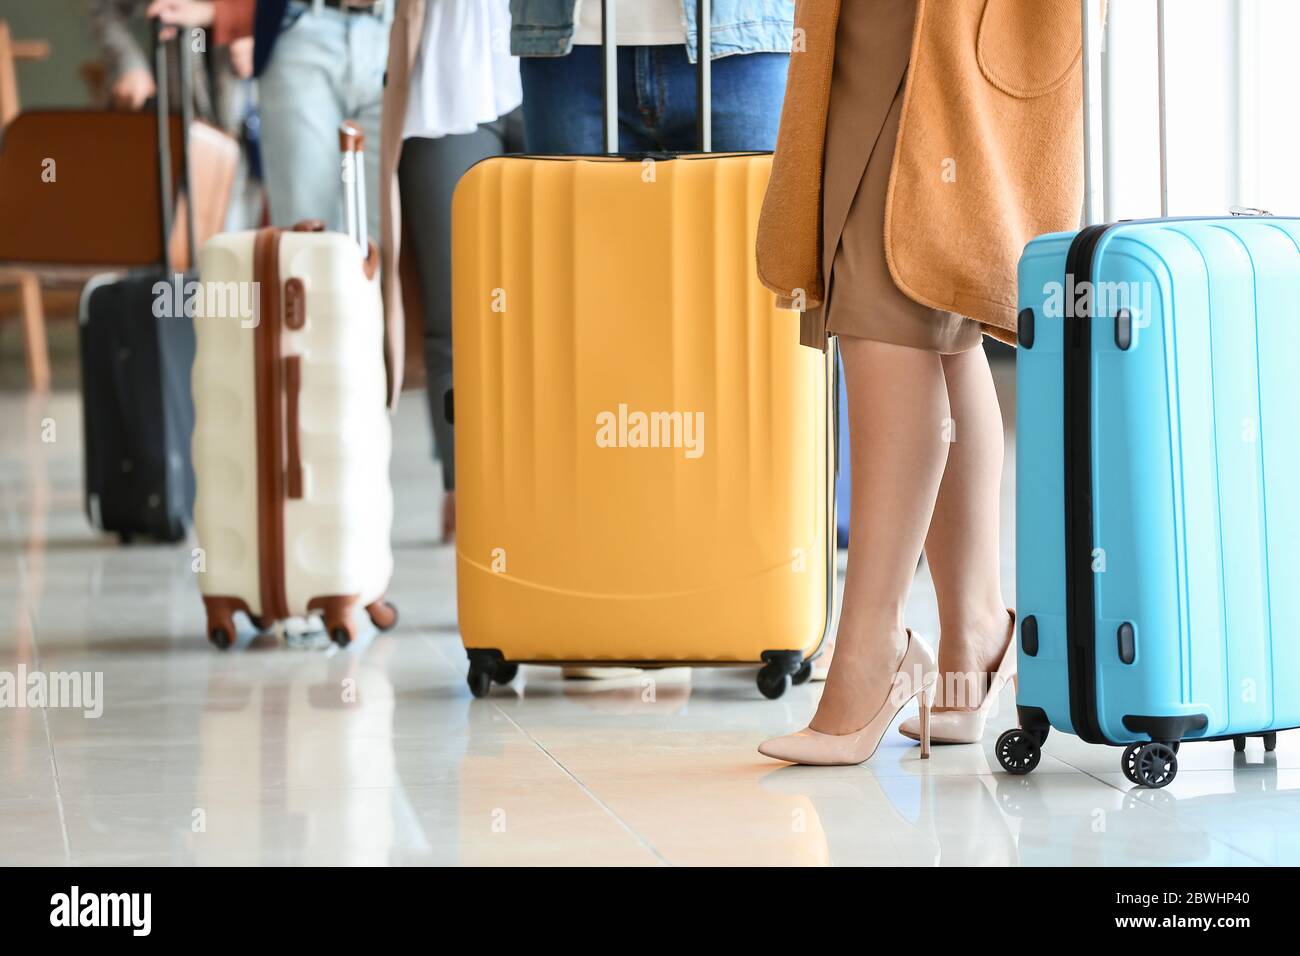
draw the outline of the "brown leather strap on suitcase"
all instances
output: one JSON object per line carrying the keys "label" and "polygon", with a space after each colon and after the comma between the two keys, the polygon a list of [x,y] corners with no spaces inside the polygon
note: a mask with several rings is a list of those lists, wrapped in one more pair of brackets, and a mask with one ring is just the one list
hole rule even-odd
{"label": "brown leather strap on suitcase", "polygon": [[287,448],[286,477],[286,494],[289,499],[297,500],[303,498],[303,473],[300,449],[299,418],[299,401],[301,386],[301,357],[297,355],[283,357]]}
{"label": "brown leather strap on suitcase", "polygon": [[260,230],[256,235],[254,250],[254,281],[259,286],[259,320],[256,327],[254,344],[258,494],[258,539],[261,615],[274,619],[290,617],[285,587],[284,504],[286,495],[285,386],[285,368],[281,361],[282,294],[279,261],[281,230],[272,227]]}

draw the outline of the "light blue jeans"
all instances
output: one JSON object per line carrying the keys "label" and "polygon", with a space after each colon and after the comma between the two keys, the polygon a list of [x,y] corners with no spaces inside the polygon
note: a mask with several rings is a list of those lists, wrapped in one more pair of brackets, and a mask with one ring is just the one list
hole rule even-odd
{"label": "light blue jeans", "polygon": [[321,218],[332,231],[344,229],[338,126],[345,118],[358,121],[365,133],[368,152],[365,159],[367,216],[370,237],[378,241],[379,219],[378,160],[384,72],[386,67],[389,28],[381,17],[323,8],[315,14],[308,3],[292,2],[286,12],[284,27],[258,83],[264,174],[273,225],[287,227],[303,219]]}

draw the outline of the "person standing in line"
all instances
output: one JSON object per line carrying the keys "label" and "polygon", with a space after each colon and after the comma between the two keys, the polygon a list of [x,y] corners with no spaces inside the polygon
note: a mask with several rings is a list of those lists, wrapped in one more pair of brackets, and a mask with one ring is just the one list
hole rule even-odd
{"label": "person standing in line", "polygon": [[[110,102],[117,109],[140,110],[156,92],[152,64],[127,23],[133,16],[159,20],[164,24],[163,40],[169,40],[177,29],[203,30],[201,47],[195,42],[194,50],[206,55],[193,58],[192,83],[195,115],[242,140],[245,121],[252,108],[252,25],[256,0],[90,0],[89,9],[93,34],[104,53],[110,76]],[[224,225],[229,230],[240,229],[259,215],[261,187],[254,175],[251,153],[247,148],[242,153]]]}
{"label": "person standing in line", "polygon": [[[848,566],[834,659],[815,715],[806,729],[764,742],[759,753],[786,762],[821,765],[857,764],[870,758],[906,702],[920,696],[920,714],[899,726],[909,738],[948,744],[978,743],[993,706],[1016,676],[1015,620],[1002,595],[999,503],[1003,460],[1003,419],[982,341],[985,333],[1012,343],[1017,327],[1017,264],[1024,245],[1036,235],[1076,228],[1083,199],[1079,4],[1059,3],[1029,6],[953,0],[938,5],[909,0],[805,0],[797,12],[808,46],[793,65],[778,147],[759,225],[756,260],[761,280],[788,306],[801,309],[800,343],[825,350],[830,333],[838,336],[848,389],[852,487]],[[907,596],[923,549],[934,581],[942,636],[938,656],[904,624]]]}
{"label": "person standing in line", "polygon": [[[253,25],[256,0],[147,0],[146,17],[159,19],[170,28],[183,27],[204,29],[211,32],[213,46],[227,50],[231,72],[240,80],[249,80],[252,76]],[[146,0],[134,0],[142,5]]]}
{"label": "person standing in line", "polygon": [[[223,23],[228,25],[230,12],[245,5],[250,15],[254,0],[88,0],[87,10],[92,38],[101,51],[107,68],[110,104],[117,110],[140,111],[156,92],[153,63],[148,53],[142,49],[129,23],[135,17],[161,18],[165,24],[206,28],[214,25],[218,3],[226,9]],[[215,121],[218,111],[212,102],[206,67],[201,58],[194,58],[192,85],[196,115],[206,120]],[[223,47],[235,38],[233,32],[213,40],[213,47]]]}
{"label": "person standing in line", "polygon": [[[380,142],[381,109],[389,29],[396,0],[258,0],[255,21],[254,70],[258,80],[263,165],[271,222],[285,228],[305,219],[321,219],[331,231],[344,229],[344,214],[340,177],[338,129],[343,120],[356,120],[371,148]],[[378,163],[365,163],[369,236],[379,235]]]}
{"label": "person standing in line", "polygon": [[110,103],[116,110],[139,111],[156,92],[152,63],[137,41],[129,25],[130,19],[145,8],[143,0],[89,0],[87,8],[92,38],[101,51],[106,68]]}
{"label": "person standing in line", "polygon": [[455,533],[455,463],[453,431],[448,402],[452,387],[451,204],[456,183],[471,166],[488,157],[523,150],[522,92],[517,59],[508,52],[510,17],[507,0],[402,0],[395,16],[389,47],[388,80],[384,95],[380,164],[383,285],[390,323],[400,314],[412,323],[408,341],[421,329],[428,404],[436,453],[441,460],[444,495],[441,512],[442,538],[448,541]]}
{"label": "person standing in line", "polygon": [[[603,73],[599,49],[602,21],[600,0],[511,0],[511,49],[521,60],[527,149],[530,153],[603,153]],[[619,151],[687,151],[697,148],[695,63],[698,55],[695,0],[619,0],[616,8],[619,78]],[[713,148],[718,151],[771,150],[775,145],[793,32],[793,0],[713,0],[711,22]]]}

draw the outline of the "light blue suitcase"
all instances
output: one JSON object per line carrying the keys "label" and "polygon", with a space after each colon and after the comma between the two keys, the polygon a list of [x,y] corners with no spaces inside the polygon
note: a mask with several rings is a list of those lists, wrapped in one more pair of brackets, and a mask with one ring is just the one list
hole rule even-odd
{"label": "light blue suitcase", "polygon": [[1017,577],[1020,728],[1001,735],[996,751],[1004,770],[1027,774],[1037,763],[1050,726],[1090,742],[1126,746],[1121,766],[1134,784],[1162,787],[1174,777],[1179,741],[1234,738],[1240,750],[1247,735],[1263,735],[1270,750],[1277,730],[1300,727],[1300,220],[1269,216],[1130,221],[1039,237],[1027,245],[1019,265],[1019,346],[1017,354]]}

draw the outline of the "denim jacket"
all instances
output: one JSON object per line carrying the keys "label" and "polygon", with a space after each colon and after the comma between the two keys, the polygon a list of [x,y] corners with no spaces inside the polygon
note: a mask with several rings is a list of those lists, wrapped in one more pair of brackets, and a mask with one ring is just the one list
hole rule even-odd
{"label": "denim jacket", "polygon": [[[712,0],[712,59],[728,55],[759,52],[790,52],[793,29],[794,0]],[[575,0],[510,0],[512,20],[511,52],[518,56],[563,56],[569,53],[573,45]],[[681,0],[687,35],[687,53],[692,63],[697,59],[696,0]],[[599,3],[601,0],[584,0],[584,3]]]}

